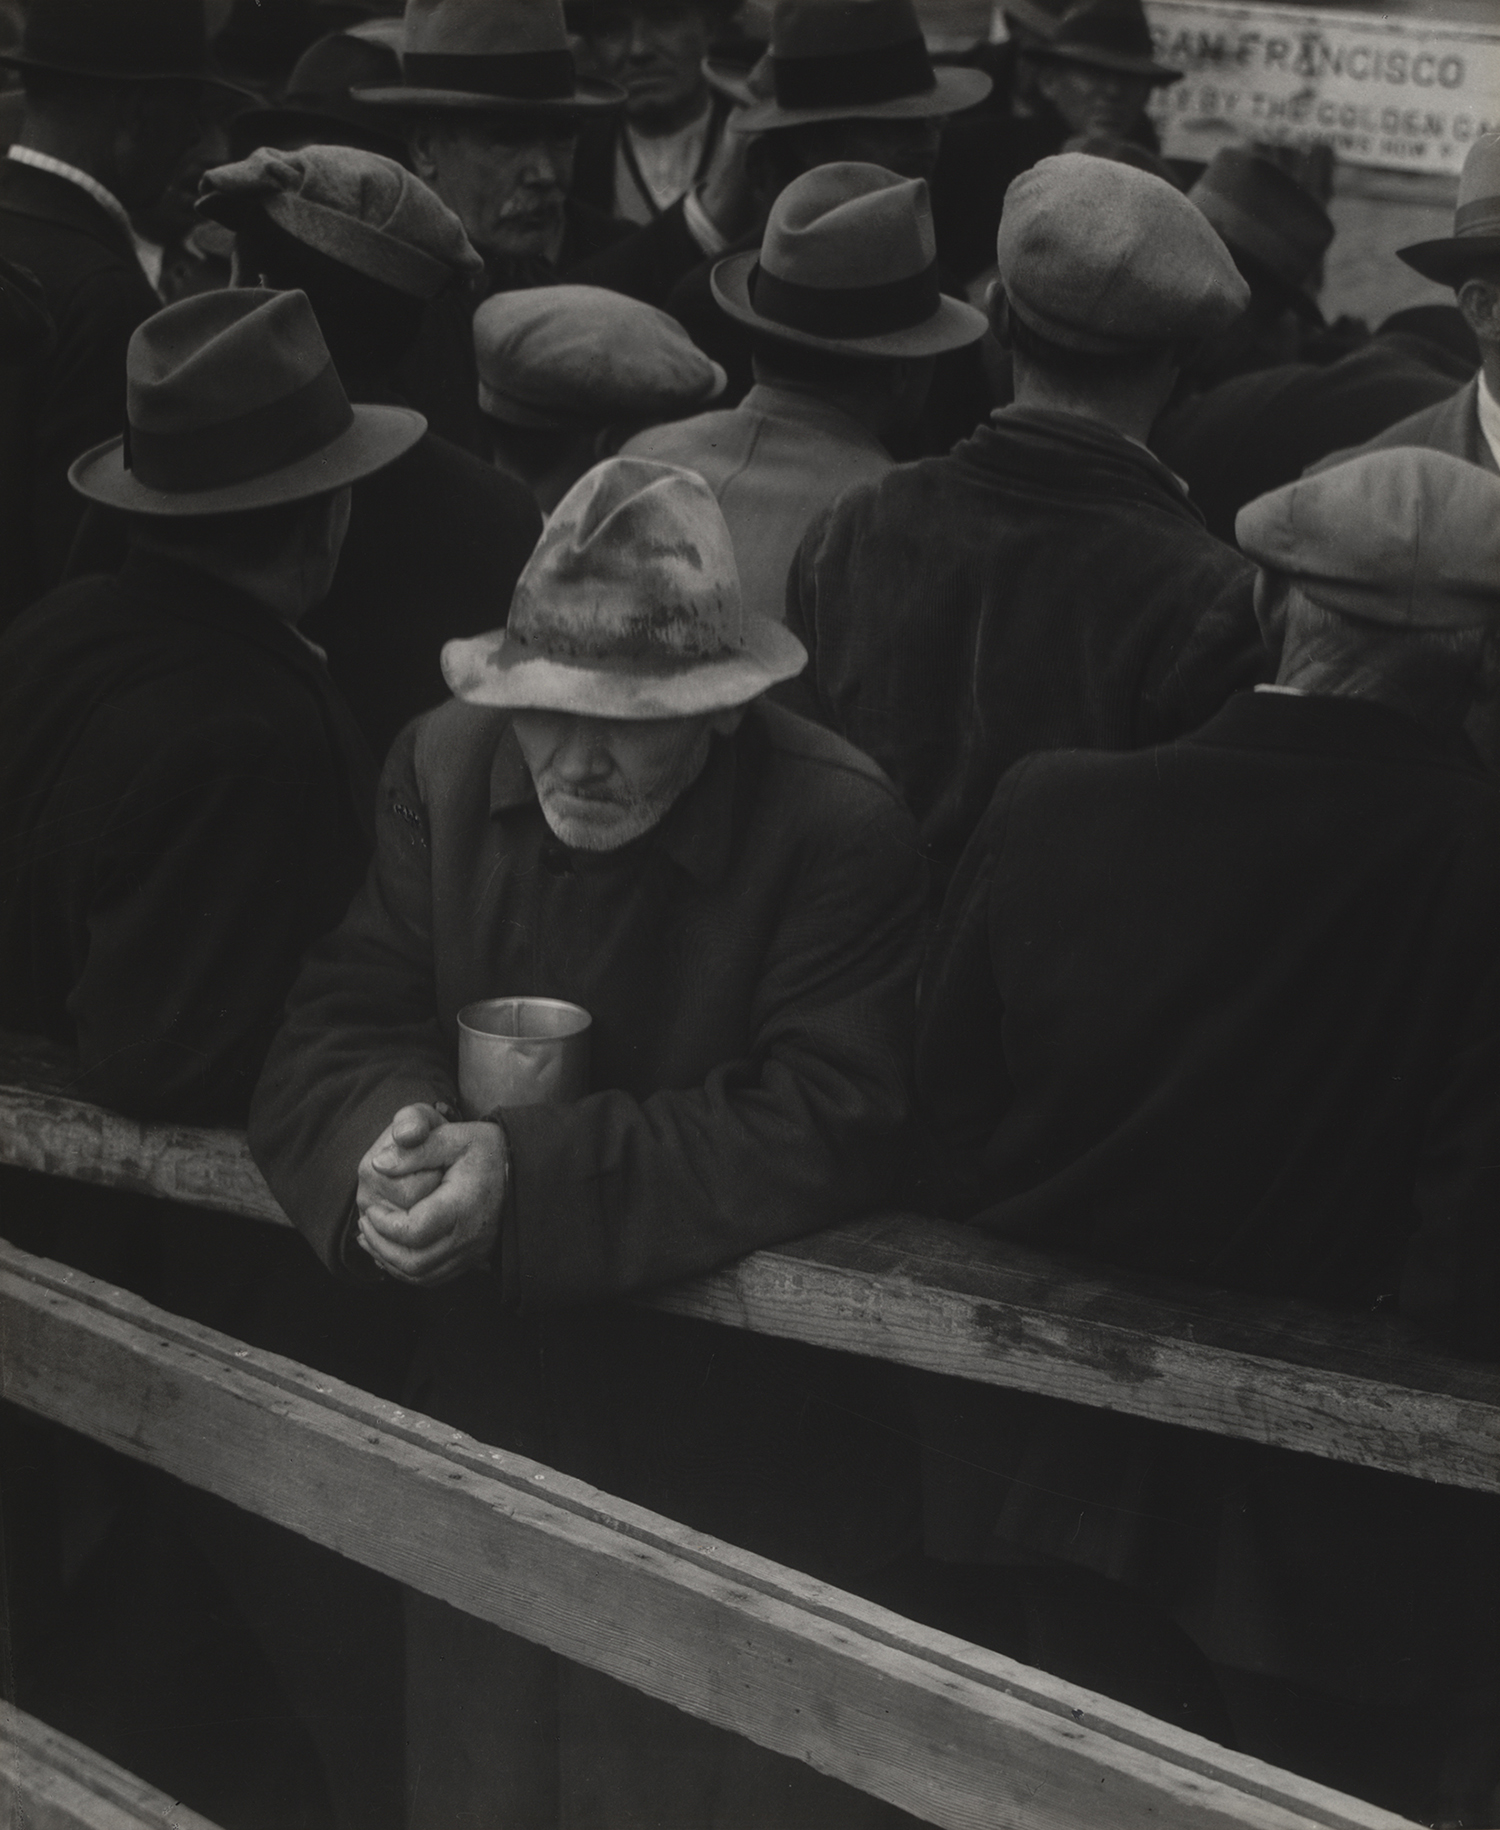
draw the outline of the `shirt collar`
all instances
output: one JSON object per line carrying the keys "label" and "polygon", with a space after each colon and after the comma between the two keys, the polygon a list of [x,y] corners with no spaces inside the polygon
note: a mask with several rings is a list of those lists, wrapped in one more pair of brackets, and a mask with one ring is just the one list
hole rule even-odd
{"label": "shirt collar", "polygon": [[1477,381],[1477,407],[1480,428],[1496,463],[1500,467],[1500,403],[1491,392],[1482,370]]}
{"label": "shirt collar", "polygon": [[[749,718],[733,738],[712,737],[709,759],[698,778],[655,827],[636,841],[611,853],[572,853],[586,864],[606,860],[617,863],[634,854],[659,849],[704,888],[722,881],[728,870],[732,845],[740,751]],[[536,792],[512,726],[507,722],[496,743],[491,772],[490,812],[493,818],[537,805]]]}
{"label": "shirt collar", "polygon": [[[48,173],[72,184],[84,191],[120,227],[141,260],[142,240],[136,234],[127,212],[115,195],[90,174],[75,166],[29,147],[12,145],[5,155],[15,163]],[[143,270],[150,276],[142,259]]]}

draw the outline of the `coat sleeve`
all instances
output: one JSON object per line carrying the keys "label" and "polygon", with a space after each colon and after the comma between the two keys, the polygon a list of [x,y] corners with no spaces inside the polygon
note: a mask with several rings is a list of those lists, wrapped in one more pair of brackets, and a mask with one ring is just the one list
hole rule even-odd
{"label": "coat sleeve", "polygon": [[249,1146],[279,1202],[331,1269],[361,1266],[343,1256],[360,1159],[402,1106],[415,1103],[458,1105],[453,1066],[436,1014],[432,945],[430,841],[415,765],[415,725],[399,736],[386,762],[377,803],[375,852],[367,877],[339,929],[311,950],[289,1000],[286,1020],[271,1047],[251,1105]]}
{"label": "coat sleeve", "polygon": [[323,821],[310,821],[307,770],[287,754],[277,731],[251,718],[231,718],[165,733],[153,764],[119,805],[83,894],[82,966],[67,1003],[76,1031],[83,1096],[139,1117],[205,1122],[241,1118],[306,943],[343,912],[333,895],[322,908],[314,886],[330,882]]}
{"label": "coat sleeve", "polygon": [[513,1176],[501,1247],[506,1301],[528,1306],[556,1305],[621,1295],[709,1270],[757,1248],[825,1227],[892,1198],[908,1138],[910,1049],[925,876],[910,819],[884,783],[861,782],[861,795],[845,819],[826,825],[806,848],[765,956],[747,1047],[713,1069],[702,1086],[663,1090],[639,1100],[619,1091],[601,1091],[568,1108],[534,1107],[505,1113]]}

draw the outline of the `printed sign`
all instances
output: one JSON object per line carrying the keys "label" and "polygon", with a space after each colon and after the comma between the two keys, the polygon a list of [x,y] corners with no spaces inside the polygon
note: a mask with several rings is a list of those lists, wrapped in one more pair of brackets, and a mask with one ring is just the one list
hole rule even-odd
{"label": "printed sign", "polygon": [[1399,170],[1457,174],[1474,137],[1500,128],[1500,24],[1493,30],[1367,13],[1333,13],[1203,0],[1146,0],[1158,60],[1186,72],[1184,80],[1153,95],[1152,110],[1168,156],[1206,161],[1221,144],[1241,141],[1328,143],[1348,163]]}

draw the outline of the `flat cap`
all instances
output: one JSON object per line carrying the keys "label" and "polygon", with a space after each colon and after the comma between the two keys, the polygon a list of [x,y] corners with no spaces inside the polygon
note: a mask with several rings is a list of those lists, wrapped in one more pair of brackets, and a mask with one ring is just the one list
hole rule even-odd
{"label": "flat cap", "polygon": [[654,307],[604,288],[561,284],[499,294],[483,302],[474,316],[474,334],[481,410],[490,417],[518,427],[583,431],[620,423],[649,422],[687,414],[719,395],[727,384],[724,370],[699,351],[677,321]]}
{"label": "flat cap", "polygon": [[1451,630],[1484,625],[1500,615],[1500,476],[1449,454],[1429,449],[1394,448],[1362,455],[1291,483],[1250,503],[1237,516],[1238,545],[1257,565],[1295,580],[1313,601],[1335,612],[1401,629]]}
{"label": "flat cap", "polygon": [[259,211],[299,241],[391,288],[421,299],[434,298],[457,281],[481,272],[483,264],[455,214],[421,181],[395,161],[378,153],[348,146],[318,145],[287,152],[264,146],[243,160],[206,172],[196,206],[199,213],[236,230],[251,212]]}
{"label": "flat cap", "polygon": [[1127,164],[1075,152],[1046,158],[1014,180],[1007,190],[997,240],[997,267],[1013,312],[1033,331],[1065,347],[1096,353],[1121,353],[1209,336],[1231,325],[1247,308],[1251,296],[1225,245],[1200,212],[1166,180]]}

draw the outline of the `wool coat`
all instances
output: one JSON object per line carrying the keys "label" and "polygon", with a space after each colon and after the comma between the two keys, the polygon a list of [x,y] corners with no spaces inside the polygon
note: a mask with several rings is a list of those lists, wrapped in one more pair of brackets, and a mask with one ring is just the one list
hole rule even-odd
{"label": "wool coat", "polygon": [[810,666],[787,699],[837,730],[880,763],[914,812],[940,888],[1007,768],[1033,750],[1067,747],[1135,749],[1193,729],[1238,687],[1266,676],[1269,665],[1253,615],[1253,570],[1244,558],[1210,536],[1175,478],[1148,451],[1101,424],[1072,415],[1013,408],[1001,412],[948,456],[902,466],[845,494],[807,533],[788,585],[788,623],[809,648]]}
{"label": "wool coat", "polygon": [[28,389],[4,395],[0,440],[6,454],[0,465],[7,473],[19,467],[30,482],[24,526],[29,537],[0,565],[0,626],[60,579],[84,505],[67,484],[66,469],[83,451],[121,431],[125,418],[125,353],[134,330],[160,306],[123,228],[77,184],[7,159],[0,163],[0,256],[36,275],[57,331],[53,344],[30,364]]}
{"label": "wool coat", "polygon": [[[953,1210],[1011,1238],[1109,1265],[1128,1284],[1146,1274],[1372,1310],[1386,1298],[1457,1347],[1500,1358],[1500,846],[1500,787],[1412,721],[1369,702],[1241,693],[1191,738],[1137,755],[1036,755],[1008,773],[965,857],[928,957],[919,1034],[919,1092]],[[928,1523],[948,1555],[1057,1555],[1138,1584],[1165,1601],[1215,1659],[1347,1696],[1432,1705],[1474,1678],[1500,1625],[1493,1496],[1463,1494],[1048,1401],[983,1394],[928,1422]]]}
{"label": "wool coat", "polygon": [[[615,853],[573,853],[551,838],[506,714],[453,702],[406,731],[385,766],[373,873],[341,928],[311,952],[258,1090],[250,1121],[250,1145],[279,1199],[328,1264],[354,1269],[368,1262],[349,1242],[358,1163],[401,1106],[419,1101],[456,1103],[456,1012],[471,1000],[519,992],[571,999],[591,1012],[592,1093],[574,1106],[506,1110],[511,1173],[494,1276],[471,1276],[438,1293],[437,1365],[424,1398],[441,1416],[743,1544],[829,1569],[879,1561],[899,1548],[900,1482],[885,1478],[873,1492],[853,1469],[880,1462],[886,1450],[840,1413],[788,1407],[812,1376],[766,1344],[727,1343],[716,1331],[605,1305],[607,1300],[710,1269],[757,1247],[827,1226],[880,1200],[902,1152],[922,873],[908,816],[870,763],[836,739],[775,707],[753,708],[733,739],[717,739],[706,772],[650,834]],[[531,1315],[546,1339],[546,1402],[519,1414],[535,1381],[502,1372]]]}
{"label": "wool coat", "polygon": [[811,520],[853,484],[877,480],[892,468],[892,459],[876,437],[851,416],[807,390],[758,384],[735,409],[715,411],[649,429],[624,444],[622,453],[686,467],[701,475],[715,494],[731,532],[745,609],[781,622],[785,620],[787,575],[802,537]]}
{"label": "wool coat", "polygon": [[47,1035],[79,1052],[78,1094],[137,1116],[209,1122],[240,1119],[303,951],[340,918],[361,877],[368,852],[375,772],[368,749],[314,651],[263,608],[198,571],[134,550],[117,577],[88,577],[63,586],[23,614],[0,642],[0,1026]]}

